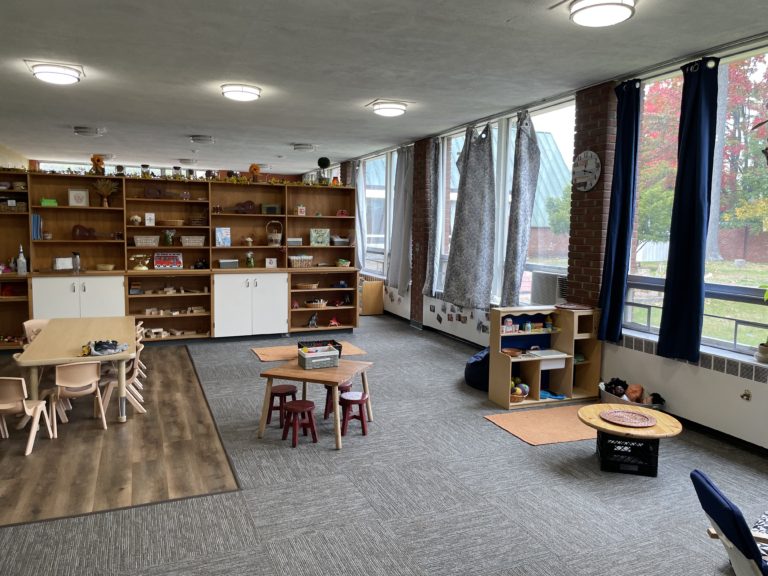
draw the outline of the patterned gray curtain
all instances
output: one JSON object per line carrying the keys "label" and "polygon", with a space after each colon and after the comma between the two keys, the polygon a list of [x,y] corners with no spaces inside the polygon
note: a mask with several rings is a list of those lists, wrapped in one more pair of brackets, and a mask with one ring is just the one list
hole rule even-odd
{"label": "patterned gray curtain", "polygon": [[514,163],[513,181],[511,193],[510,210],[501,301],[501,306],[519,306],[520,288],[527,256],[530,237],[530,230],[540,163],[540,152],[534,127],[528,111],[518,113]]}
{"label": "patterned gray curtain", "polygon": [[362,271],[365,266],[365,260],[367,248],[367,218],[365,181],[362,164],[358,159],[352,163],[352,180],[356,188],[356,212],[355,233],[356,249],[355,253],[356,261],[356,267]]}
{"label": "patterned gray curtain", "polygon": [[439,227],[440,202],[439,201],[439,172],[440,142],[439,138],[432,138],[427,151],[427,169],[429,173],[429,186],[427,198],[427,203],[429,234],[429,241],[427,255],[426,276],[422,294],[435,297],[435,282],[438,275],[440,250]]}
{"label": "patterned gray curtain", "polygon": [[397,288],[399,296],[404,296],[408,293],[411,276],[411,242],[412,220],[413,180],[413,158],[414,150],[413,146],[400,147],[397,152],[393,206],[393,218],[390,255],[386,277],[387,285],[391,288]]}
{"label": "patterned gray curtain", "polygon": [[491,127],[488,123],[481,133],[476,135],[473,127],[467,128],[464,147],[457,163],[460,175],[455,215],[443,295],[443,299],[458,306],[482,309],[489,309],[493,275],[495,230],[495,183],[491,131]]}

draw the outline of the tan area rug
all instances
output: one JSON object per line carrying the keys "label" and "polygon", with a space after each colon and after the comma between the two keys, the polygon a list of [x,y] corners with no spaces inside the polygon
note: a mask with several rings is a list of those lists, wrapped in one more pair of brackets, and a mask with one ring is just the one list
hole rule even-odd
{"label": "tan area rug", "polygon": [[[238,490],[238,485],[186,346],[147,346],[141,358],[148,367],[143,392],[147,414],[137,414],[129,404],[127,423],[117,423],[117,392],[113,395],[107,411],[107,430],[100,429],[100,421],[92,418],[93,404],[90,397],[73,400],[68,423],[58,425],[58,439],[49,439],[44,424],[38,434],[32,454],[25,457],[24,450],[29,428],[15,430],[16,421],[7,416],[10,439],[0,441],[0,526],[54,518],[59,518],[196,496]],[[22,375],[10,357],[0,357],[0,375]],[[54,369],[45,368],[44,385],[52,384]]]}
{"label": "tan area rug", "polygon": [[[292,345],[278,346],[259,348],[252,348],[252,350],[258,357],[263,362],[291,360],[298,357],[298,348],[295,343]],[[359,355],[368,354],[363,350],[346,341],[339,341],[342,347],[342,356]]]}
{"label": "tan area rug", "polygon": [[534,446],[548,444],[591,439],[596,439],[596,430],[585,425],[578,419],[577,412],[583,405],[567,406],[543,409],[517,410],[513,412],[486,416],[485,418],[529,444]]}

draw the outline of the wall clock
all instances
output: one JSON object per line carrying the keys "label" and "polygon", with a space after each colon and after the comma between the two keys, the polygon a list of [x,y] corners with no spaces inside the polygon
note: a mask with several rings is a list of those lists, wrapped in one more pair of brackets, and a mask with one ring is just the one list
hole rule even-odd
{"label": "wall clock", "polygon": [[576,158],[573,165],[572,174],[572,182],[574,189],[584,192],[591,190],[596,185],[601,173],[601,162],[599,156],[595,152],[587,150],[580,153]]}

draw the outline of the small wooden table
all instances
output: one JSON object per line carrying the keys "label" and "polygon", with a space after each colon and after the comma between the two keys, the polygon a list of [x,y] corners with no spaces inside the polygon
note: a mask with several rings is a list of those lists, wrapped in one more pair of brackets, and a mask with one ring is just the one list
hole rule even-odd
{"label": "small wooden table", "polygon": [[[126,362],[136,355],[136,336],[135,319],[132,315],[121,317],[65,318],[51,319],[38,335],[16,360],[18,365],[30,369],[30,399],[38,400],[39,367],[97,360],[103,362],[117,361],[119,392],[119,422],[126,422]],[[122,353],[104,356],[82,356],[82,346],[89,342],[100,340],[113,340],[128,344],[128,349]]]}
{"label": "small wooden table", "polygon": [[289,362],[261,372],[261,377],[267,378],[266,386],[259,427],[258,438],[262,438],[265,430],[270,401],[273,379],[303,382],[302,398],[306,400],[307,392],[307,383],[314,383],[331,386],[334,409],[333,413],[336,445],[336,449],[342,449],[341,426],[339,411],[339,398],[338,385],[349,380],[359,373],[361,377],[364,392],[368,394],[368,399],[366,406],[368,422],[373,421],[373,416],[366,370],[372,366],[372,362],[340,360],[337,367],[314,369],[307,370],[298,365],[298,358]]}
{"label": "small wooden table", "polygon": [[[583,423],[597,430],[597,451],[601,465],[601,470],[656,476],[659,447],[659,439],[677,436],[682,430],[682,424],[670,415],[656,410],[624,404],[593,404],[580,408],[577,415]],[[649,427],[630,427],[611,423],[602,419],[600,413],[611,410],[625,410],[647,415],[656,419],[656,424]]]}

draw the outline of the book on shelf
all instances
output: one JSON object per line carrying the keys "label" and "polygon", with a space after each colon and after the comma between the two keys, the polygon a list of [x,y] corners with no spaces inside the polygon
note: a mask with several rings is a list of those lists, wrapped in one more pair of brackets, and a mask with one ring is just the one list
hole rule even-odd
{"label": "book on shelf", "polygon": [[231,231],[230,227],[217,227],[215,230],[215,246],[227,247],[231,246]]}
{"label": "book on shelf", "polygon": [[32,235],[32,240],[41,240],[43,237],[43,221],[42,217],[38,214],[32,214],[32,227],[31,231]]}

